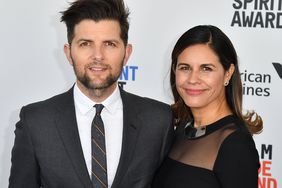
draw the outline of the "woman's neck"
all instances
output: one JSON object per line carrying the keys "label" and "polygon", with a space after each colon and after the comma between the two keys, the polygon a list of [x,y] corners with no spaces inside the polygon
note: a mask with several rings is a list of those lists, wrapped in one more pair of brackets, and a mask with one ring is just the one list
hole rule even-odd
{"label": "woman's neck", "polygon": [[203,108],[197,109],[191,108],[194,120],[194,127],[199,127],[208,125],[213,123],[224,117],[232,114],[232,112],[228,106],[226,102],[224,105],[221,105],[216,108],[211,109],[209,108]]}

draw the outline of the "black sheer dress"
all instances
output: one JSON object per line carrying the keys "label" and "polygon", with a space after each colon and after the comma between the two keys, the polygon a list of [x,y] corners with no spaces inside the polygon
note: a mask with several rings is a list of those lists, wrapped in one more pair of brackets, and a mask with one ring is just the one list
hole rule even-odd
{"label": "black sheer dress", "polygon": [[200,129],[193,128],[192,123],[180,126],[176,129],[176,141],[170,153],[168,158],[166,158],[156,175],[153,184],[153,188],[258,188],[258,180],[259,158],[253,139],[243,122],[234,116],[230,115],[223,118],[212,124]]}

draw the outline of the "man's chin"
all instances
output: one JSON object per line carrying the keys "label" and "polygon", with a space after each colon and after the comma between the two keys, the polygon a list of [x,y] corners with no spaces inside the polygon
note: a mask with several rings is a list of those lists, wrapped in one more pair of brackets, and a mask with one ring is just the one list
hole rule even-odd
{"label": "man's chin", "polygon": [[87,84],[86,86],[85,84],[86,88],[91,89],[98,90],[102,90],[107,88],[110,86],[103,84]]}
{"label": "man's chin", "polygon": [[78,79],[81,84],[87,89],[94,90],[103,90],[114,87],[114,86],[117,82],[117,79],[115,79],[108,77],[110,78],[104,79],[99,79],[95,78],[95,79],[88,78]]}
{"label": "man's chin", "polygon": [[89,89],[98,90],[103,90],[113,87],[113,86],[115,83],[115,82],[113,83],[89,83],[85,86]]}

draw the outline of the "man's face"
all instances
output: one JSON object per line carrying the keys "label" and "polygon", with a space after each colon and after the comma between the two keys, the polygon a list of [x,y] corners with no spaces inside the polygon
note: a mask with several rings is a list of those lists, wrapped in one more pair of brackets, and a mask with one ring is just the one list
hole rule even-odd
{"label": "man's face", "polygon": [[117,82],[122,70],[122,68],[126,63],[131,53],[131,45],[125,46],[120,36],[120,27],[118,22],[113,20],[103,20],[96,22],[92,20],[83,20],[77,24],[74,29],[74,37],[70,45],[65,45],[65,53],[70,63],[74,68],[77,79],[77,83],[81,90],[102,90],[113,91],[116,86]]}

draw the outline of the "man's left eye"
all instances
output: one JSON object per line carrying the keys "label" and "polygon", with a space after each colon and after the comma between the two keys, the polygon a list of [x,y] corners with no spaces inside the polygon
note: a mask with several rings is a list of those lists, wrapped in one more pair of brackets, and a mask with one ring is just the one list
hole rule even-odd
{"label": "man's left eye", "polygon": [[117,45],[115,43],[111,42],[106,42],[106,45],[109,46],[115,47]]}

